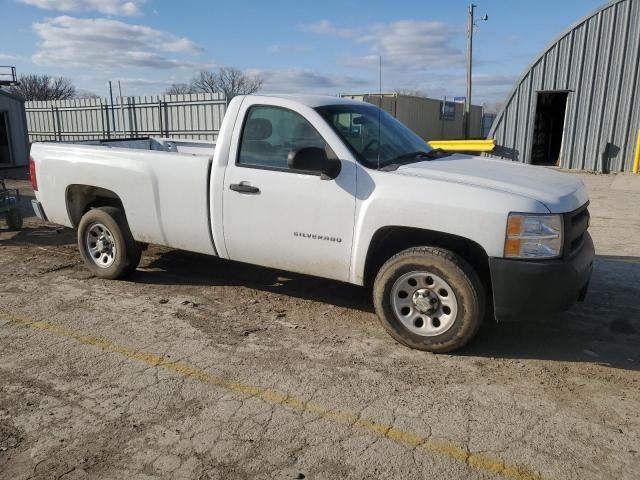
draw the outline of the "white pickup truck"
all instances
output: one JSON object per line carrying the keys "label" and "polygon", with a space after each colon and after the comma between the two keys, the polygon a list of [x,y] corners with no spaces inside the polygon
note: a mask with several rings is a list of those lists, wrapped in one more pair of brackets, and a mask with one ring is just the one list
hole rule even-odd
{"label": "white pickup truck", "polygon": [[434,149],[398,121],[373,105],[331,97],[239,96],[230,103],[216,143],[162,139],[114,142],[94,146],[36,142],[31,148],[30,171],[35,194],[34,209],[40,218],[78,229],[78,249],[88,268],[99,277],[113,279],[132,273],[138,265],[143,244],[152,243],[249,263],[372,287],[375,310],[389,334],[408,347],[443,353],[462,347],[474,336],[487,311],[500,320],[525,318],[564,310],[584,297],[591,277],[594,249],[589,233],[588,194],[581,180],[568,174],[507,161],[450,154]]}

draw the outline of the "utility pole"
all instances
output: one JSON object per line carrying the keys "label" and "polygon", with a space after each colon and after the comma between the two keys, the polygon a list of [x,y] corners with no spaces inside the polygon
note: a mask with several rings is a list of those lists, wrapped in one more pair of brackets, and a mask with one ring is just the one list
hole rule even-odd
{"label": "utility pole", "polygon": [[[472,78],[473,56],[473,39],[475,23],[474,15],[477,5],[473,4],[469,4],[468,16],[467,37],[468,41],[467,48],[467,68],[466,91],[464,110],[464,131],[466,139],[470,138],[470,119],[472,100]],[[484,15],[481,20],[486,21],[488,20],[488,15]]]}

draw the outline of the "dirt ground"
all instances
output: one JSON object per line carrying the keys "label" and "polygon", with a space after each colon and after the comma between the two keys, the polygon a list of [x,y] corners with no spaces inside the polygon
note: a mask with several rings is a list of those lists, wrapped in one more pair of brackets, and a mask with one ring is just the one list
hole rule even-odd
{"label": "dirt ground", "polygon": [[[640,177],[584,175],[592,200],[592,230],[598,255],[588,299],[567,313],[528,323],[486,324],[471,345],[454,355],[435,355],[406,349],[387,336],[373,314],[368,291],[353,286],[227,262],[156,246],[146,251],[139,269],[128,281],[103,281],[89,275],[80,262],[74,232],[28,218],[22,232],[8,232],[0,219],[0,479],[64,478],[137,479],[168,478],[201,479],[420,479],[640,479]],[[18,181],[27,211],[30,192],[26,182]]]}

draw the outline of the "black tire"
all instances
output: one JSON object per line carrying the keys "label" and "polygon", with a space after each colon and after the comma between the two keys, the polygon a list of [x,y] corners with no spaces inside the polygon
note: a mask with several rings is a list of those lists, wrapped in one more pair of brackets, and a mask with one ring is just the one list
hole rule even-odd
{"label": "black tire", "polygon": [[[376,276],[373,292],[375,310],[383,326],[394,339],[411,348],[437,353],[446,353],[460,348],[469,342],[476,333],[484,318],[485,304],[485,295],[483,286],[473,268],[463,259],[450,251],[433,247],[418,247],[405,250],[395,255],[384,264]],[[414,333],[403,322],[392,303],[392,293],[395,284],[414,272],[418,274],[432,274],[444,280],[453,291],[456,303],[457,313],[446,331],[432,336],[426,336]],[[427,290],[418,285],[415,292],[410,295],[415,295],[418,288],[422,291]],[[405,297],[405,292],[399,292]]]}
{"label": "black tire", "polygon": [[7,213],[6,221],[7,225],[10,230],[20,230],[23,225],[23,216],[21,211],[17,208],[11,208]]}
{"label": "black tire", "polygon": [[[88,269],[99,278],[114,279],[121,278],[133,272],[137,268],[141,255],[141,248],[139,243],[133,238],[124,213],[122,209],[115,207],[100,207],[89,210],[82,218],[78,228],[78,245],[80,254]],[[96,224],[104,225],[109,231],[116,246],[113,263],[106,267],[99,266],[93,258],[85,240],[89,229]]]}

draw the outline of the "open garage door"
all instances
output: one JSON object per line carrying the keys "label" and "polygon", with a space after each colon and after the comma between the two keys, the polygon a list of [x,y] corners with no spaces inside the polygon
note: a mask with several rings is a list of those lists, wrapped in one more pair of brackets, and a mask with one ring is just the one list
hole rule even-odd
{"label": "open garage door", "polygon": [[538,92],[537,99],[531,159],[531,163],[537,165],[545,165],[547,166],[558,165],[560,157],[563,139],[565,118],[568,96],[568,92],[563,91],[561,92]]}

